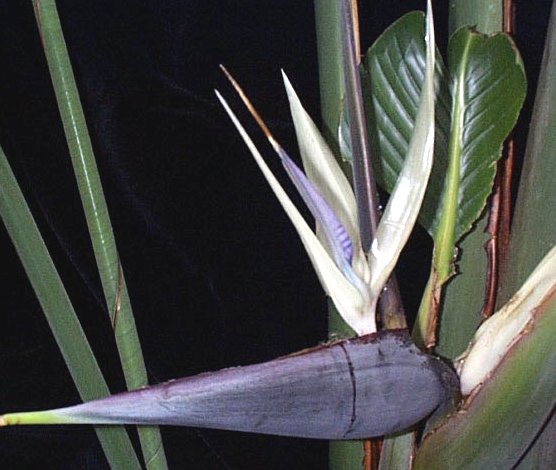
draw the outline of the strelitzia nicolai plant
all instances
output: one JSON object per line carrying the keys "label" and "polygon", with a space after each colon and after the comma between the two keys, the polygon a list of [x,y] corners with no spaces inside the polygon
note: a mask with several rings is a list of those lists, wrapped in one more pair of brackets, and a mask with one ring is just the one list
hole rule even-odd
{"label": "strelitzia nicolai plant", "polygon": [[[376,334],[375,311],[378,299],[416,220],[430,174],[434,144],[434,29],[430,1],[425,30],[427,47],[425,80],[418,112],[419,118],[399,180],[387,206],[368,254],[363,253],[354,193],[329,148],[301,104],[285,74],[284,80],[297,133],[303,137],[306,165],[312,168],[313,181],[309,180],[274,138],[237,83],[228,75],[232,83],[263,130],[280,158],[288,174],[316,220],[321,234],[320,239],[310,228],[271,172],[251,140],[226,102],[217,91],[218,97],[241,135],[300,236],[324,288],[345,320],[358,335],[372,335],[359,341],[343,342],[257,366],[199,376],[116,396],[65,410],[3,415],[0,424],[65,423],[95,423],[180,424],[334,439],[359,438],[400,431],[436,411],[445,410],[457,394],[457,379],[449,367],[437,359],[420,353],[402,332]],[[419,399],[408,400],[418,381],[421,392]],[[334,384],[346,374],[342,388],[336,391]],[[319,415],[314,413],[317,402],[326,404]],[[238,379],[244,385],[239,398],[237,394]],[[315,392],[326,389],[327,399]],[[285,396],[278,384],[290,390]],[[244,416],[253,415],[254,422]]]}
{"label": "strelitzia nicolai plant", "polygon": [[[202,401],[199,409],[189,397],[210,397],[209,401],[228,396],[211,416],[220,415],[216,427],[254,431],[254,423],[243,417],[233,419],[225,414],[232,409],[237,413],[267,416],[268,420],[256,431],[334,439],[367,437],[400,430],[437,409],[453,397],[449,392],[454,386],[454,376],[438,362],[414,349],[397,333],[380,332],[352,342],[343,342],[262,365],[201,376],[63,410],[5,415],[0,424],[22,424],[68,422],[109,423],[166,423],[205,426],[213,426],[209,419],[197,417],[207,412],[207,403]],[[339,210],[351,188],[339,198],[327,195],[341,178],[334,164],[310,157],[305,165],[308,180],[272,136],[250,104],[251,111],[256,116],[293,181],[318,223],[320,239],[313,233],[270,172],[249,138],[225,102],[221,99],[299,233],[325,289],[348,324],[359,334],[375,332],[374,311],[381,272],[373,273],[374,267],[394,264],[401,248],[395,241],[382,252],[379,233],[375,237],[375,252],[364,253],[357,243],[360,238],[350,197],[347,211]],[[459,413],[455,414],[432,433],[427,433],[414,463],[417,468],[442,468],[439,464],[451,463],[458,445],[463,449],[472,449],[468,442],[481,435],[481,420],[477,419],[485,396],[495,403],[504,399],[500,383],[508,379],[509,363],[522,357],[524,346],[534,352],[535,342],[553,331],[552,318],[556,254],[553,248],[510,302],[481,327],[465,354],[457,360],[464,394],[470,394]],[[311,365],[323,360],[330,365],[335,354],[344,355],[338,362],[345,367],[318,370],[319,389],[325,388],[330,378],[336,376],[357,385],[358,390],[379,383],[398,387],[395,394],[379,393],[365,401],[355,402],[355,388],[336,390],[327,397],[340,397],[342,403],[352,404],[351,413],[345,411],[339,415],[323,412],[315,422],[300,426],[300,414],[307,410],[307,404],[298,406],[317,389],[299,384],[318,375]],[[288,80],[284,78],[298,135],[308,136],[309,148],[320,147],[324,141],[313,134],[314,125],[306,116]],[[362,409],[381,420],[391,412],[409,418],[402,424],[390,421],[382,428],[376,427],[376,421],[361,425]],[[412,384],[423,384],[425,400],[418,403],[413,411],[403,408]],[[501,463],[480,453],[456,465],[463,468],[484,468],[485,462],[494,465]],[[284,400],[284,396],[266,394],[265,384],[274,387],[293,387],[292,401]],[[554,381],[545,373],[532,393],[534,399]],[[407,371],[419,368],[426,374],[424,382],[418,382],[416,376],[406,381],[399,380]],[[359,433],[346,433],[344,427],[333,425],[333,420],[340,416],[347,419]],[[333,177],[324,177],[324,184],[311,177],[311,164],[324,174],[332,167]],[[398,180],[390,202],[400,198],[411,187]],[[401,226],[382,229],[384,233],[393,233],[399,240],[406,236]],[[406,214],[393,209],[383,220],[397,221]],[[229,395],[229,386],[244,386],[245,396]],[[274,373],[278,370],[289,372],[273,382],[265,372]],[[387,374],[373,371],[374,366],[398,377],[391,382],[384,380]],[[286,406],[291,412],[284,415],[269,412],[277,407]],[[247,388],[248,379],[261,379],[254,389]],[[531,419],[527,423],[529,433],[540,418]],[[387,370],[377,356],[384,355],[390,366]],[[427,72],[429,67],[430,41],[427,45]],[[243,399],[245,407],[234,408],[234,404]],[[419,119],[425,95],[423,91],[419,107]],[[474,420],[478,427],[469,432],[469,425]],[[530,412],[531,408],[524,406],[518,413]],[[137,410],[137,404],[146,404],[144,410]],[[408,220],[410,227],[415,220],[412,214]],[[381,406],[376,405],[378,398],[385,400]],[[328,408],[339,401],[326,402]],[[514,399],[506,396],[506,401],[515,403]],[[425,78],[423,89],[430,87]],[[490,349],[490,337],[496,347]],[[530,377],[529,371],[523,371],[523,376]],[[355,364],[357,373],[349,371]],[[197,414],[193,420],[187,413]],[[417,355],[420,361],[410,360]]]}

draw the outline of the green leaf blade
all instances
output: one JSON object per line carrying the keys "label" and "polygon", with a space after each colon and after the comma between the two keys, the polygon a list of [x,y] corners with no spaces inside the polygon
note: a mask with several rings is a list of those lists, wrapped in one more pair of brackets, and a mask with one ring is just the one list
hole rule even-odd
{"label": "green leaf blade", "polygon": [[[3,151],[0,146],[0,215],[24,268],[81,398],[85,401],[108,396],[110,392],[77,316],[24,197]],[[127,432],[123,427],[106,428],[96,426],[95,430],[108,461],[113,469],[134,470],[140,469],[140,465]]]}
{"label": "green leaf blade", "polygon": [[[430,182],[420,216],[421,223],[433,235],[437,232],[442,205],[448,161],[449,138],[455,133],[459,136],[456,142],[461,170],[458,174],[457,195],[458,207],[453,239],[457,240],[468,231],[483,209],[492,186],[496,160],[500,157],[502,142],[514,126],[525,95],[525,77],[522,62],[510,38],[502,33],[488,37],[462,27],[451,39],[449,49],[449,69],[447,70],[437,53],[436,64],[436,130],[435,159]],[[411,12],[390,26],[367,52],[363,76],[367,109],[369,116],[369,130],[377,157],[374,163],[379,184],[388,191],[392,190],[402,167],[415,121],[418,101],[424,77],[425,55],[423,16],[421,12]],[[462,96],[461,122],[457,126],[451,97],[459,87]]]}
{"label": "green leaf blade", "polygon": [[[375,156],[373,163],[379,184],[389,192],[393,190],[407,153],[417,113],[417,109],[425,73],[424,15],[420,12],[412,12],[405,15],[390,26],[379,38],[367,52],[363,74],[364,91],[369,123],[368,128]],[[447,71],[437,50],[436,56],[435,75],[436,103],[435,156],[428,188],[419,218],[421,223],[430,231],[435,225],[436,211],[430,209],[438,206],[446,166],[450,120],[450,100],[448,88]]]}
{"label": "green leaf blade", "polygon": [[[36,21],[40,34],[69,149],[70,155],[76,178],[106,301],[106,309],[111,317],[118,303],[118,321],[111,320],[114,325],[114,333],[127,387],[133,389],[148,385],[147,373],[124,277],[120,270],[119,258],[101,182],[87,126],[56,6],[55,0],[33,0]],[[167,464],[160,433],[156,427],[138,427],[139,439],[148,470],[166,470]]]}
{"label": "green leaf blade", "polygon": [[505,34],[497,34],[486,36],[466,28],[460,28],[452,37],[449,45],[448,58],[450,75],[454,77],[453,90],[460,90],[463,104],[461,129],[454,128],[456,121],[452,111],[452,133],[456,132],[462,138],[456,143],[461,151],[460,160],[460,178],[458,194],[458,212],[454,235],[456,241],[467,232],[483,210],[491,190],[496,168],[496,163],[501,155],[501,145],[515,124],[525,96],[526,84],[523,65],[511,39]]}

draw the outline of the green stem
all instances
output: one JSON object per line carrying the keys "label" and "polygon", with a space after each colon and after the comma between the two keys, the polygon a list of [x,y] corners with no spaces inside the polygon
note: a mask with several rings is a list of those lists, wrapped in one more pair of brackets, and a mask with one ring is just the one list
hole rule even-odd
{"label": "green stem", "polygon": [[442,287],[454,273],[455,239],[455,232],[458,212],[461,163],[461,147],[464,117],[464,87],[465,67],[468,61],[464,56],[461,61],[462,65],[455,80],[456,88],[453,95],[451,127],[448,152],[448,165],[443,195],[440,221],[434,239],[434,249],[430,276],[421,302],[413,335],[418,344],[430,349],[436,343],[436,319],[439,314]]}
{"label": "green stem", "polygon": [[[117,313],[117,317],[111,320],[126,382],[128,389],[135,389],[148,384],[145,366],[125,282],[119,271],[119,258],[95,159],[61,26],[54,0],[33,0],[37,24],[40,32],[70,152],[71,159],[76,177],[101,279],[109,315]],[[167,469],[166,460],[159,431],[157,427],[141,426],[138,431],[145,462],[149,469]]]}
{"label": "green stem", "polygon": [[503,17],[503,0],[450,0],[449,21],[449,32],[451,34],[461,27],[466,25],[475,26],[477,30],[486,34],[499,31],[502,31]]}
{"label": "green stem", "polygon": [[[55,267],[4,153],[0,147],[0,214],[24,268],[81,398],[85,401],[108,396],[110,392],[62,282]],[[140,469],[140,465],[125,428],[117,426],[110,428],[99,426],[95,430],[111,468],[115,469],[132,470]]]}
{"label": "green stem", "polygon": [[[340,3],[336,0],[315,0],[315,14],[319,71],[320,101],[323,133],[332,149],[338,154],[337,131],[340,120],[342,100],[344,95],[343,60],[342,56]],[[330,442],[329,453],[329,469],[334,470],[360,470],[364,454],[361,441],[343,442]],[[329,306],[329,335],[346,337],[353,336],[353,331],[341,320],[330,301]]]}
{"label": "green stem", "polygon": [[411,462],[413,457],[412,453],[415,443],[415,434],[411,432],[399,435],[387,437],[384,440],[378,470],[407,470],[411,468]]}
{"label": "green stem", "polygon": [[327,141],[332,147],[336,154],[338,149],[337,136],[337,130],[340,122],[341,110],[341,105],[345,89],[343,75],[343,66],[341,36],[341,24],[340,5],[337,0],[315,0],[315,14],[319,73],[320,103],[323,133]]}

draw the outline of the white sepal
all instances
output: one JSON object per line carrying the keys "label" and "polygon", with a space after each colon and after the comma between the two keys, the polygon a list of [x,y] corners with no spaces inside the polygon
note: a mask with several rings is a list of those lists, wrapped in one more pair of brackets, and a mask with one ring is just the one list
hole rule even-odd
{"label": "white sepal", "polygon": [[295,228],[309,256],[325,292],[331,297],[339,313],[349,326],[359,335],[370,333],[376,331],[374,312],[370,311],[370,302],[366,291],[360,291],[346,279],[297,209],[280,184],[274,176],[243,127],[222,96],[216,91],[217,96],[238,131],[251,152],[256,162],[263,174]]}
{"label": "white sepal", "polygon": [[406,243],[416,221],[425,193],[433,163],[435,124],[435,99],[434,82],[435,60],[435,44],[432,8],[429,0],[426,19],[426,65],[424,81],[414,128],[405,161],[378,227],[368,255],[368,260],[371,272],[370,290],[372,300],[378,297],[391,274],[402,250]]}
{"label": "white sepal", "polygon": [[369,282],[370,274],[364,253],[361,247],[361,243],[356,202],[353,190],[341,167],[312,119],[303,107],[294,89],[284,71],[281,71],[288,98],[291,112],[303,164],[304,172],[333,210],[348,232],[353,244],[353,257],[352,266],[357,275],[365,282]]}

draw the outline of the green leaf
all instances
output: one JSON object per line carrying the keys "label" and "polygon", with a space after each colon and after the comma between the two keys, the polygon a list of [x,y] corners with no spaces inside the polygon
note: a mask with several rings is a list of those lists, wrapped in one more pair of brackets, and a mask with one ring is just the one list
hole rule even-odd
{"label": "green leaf", "polygon": [[[501,279],[500,296],[502,302],[506,301],[529,274],[548,249],[556,243],[556,191],[554,187],[556,176],[556,132],[556,89],[554,77],[556,76],[556,3],[553,3],[545,48],[532,117],[512,228],[512,236],[508,253],[507,268]],[[556,417],[554,414],[518,466],[518,470],[546,468],[556,468],[556,453],[554,443],[556,439]]]}
{"label": "green leaf", "polygon": [[[19,186],[3,151],[0,146],[0,215],[24,268],[81,398],[85,401],[107,396],[110,392],[69,298]],[[122,427],[96,427],[95,430],[111,468],[131,470],[139,469],[140,465],[126,430]]]}
{"label": "green leaf", "polygon": [[[393,190],[407,154],[417,112],[425,71],[425,44],[424,15],[420,12],[411,12],[394,22],[377,40],[367,52],[362,75],[363,90],[366,106],[368,130],[373,146],[373,163],[378,183],[389,192]],[[447,71],[437,50],[436,56],[435,75],[437,100],[435,112],[436,118],[434,164],[427,192],[420,215],[420,222],[431,231],[433,224],[434,208],[438,206],[446,166],[448,145],[450,102],[448,88]]]}
{"label": "green leaf", "polygon": [[[117,322],[111,318],[112,324],[124,375],[128,389],[139,388],[148,384],[146,369],[124,277],[120,270],[119,258],[93,150],[64,38],[62,29],[54,0],[33,0],[37,25],[40,31],[42,42],[59,108],[90,235],[106,301],[107,312],[112,317],[118,303],[118,311]],[[138,432],[144,459],[149,470],[163,470],[167,468],[166,459],[159,430],[155,427],[143,426],[138,428]]]}
{"label": "green leaf", "polygon": [[[454,172],[455,181],[453,187],[458,193],[451,195],[445,194],[444,198],[453,197],[457,207],[455,231],[454,237],[456,241],[468,230],[480,214],[490,193],[496,169],[495,163],[501,155],[501,145],[515,124],[525,96],[526,83],[522,61],[510,37],[501,33],[488,36],[472,31],[467,28],[460,28],[450,39],[448,57],[450,75],[453,81],[452,90],[453,103],[452,107],[449,157],[451,170],[453,161],[458,170]],[[452,185],[448,183],[450,190]]]}
{"label": "green leaf", "polygon": [[[523,66],[511,39],[503,34],[487,36],[463,27],[452,36],[449,45],[449,67],[447,72],[439,63],[437,70],[437,136],[434,167],[419,219],[435,239],[435,247],[431,276],[420,310],[416,339],[430,346],[434,344],[435,318],[432,307],[440,302],[440,287],[455,273],[453,264],[457,242],[469,230],[484,208],[491,189],[503,141],[515,123],[525,95],[525,80]],[[367,98],[371,137],[374,129],[375,154],[379,162],[376,172],[386,190],[391,191],[407,150],[408,139],[415,122],[416,101],[422,86],[424,47],[421,14],[409,13],[391,26],[367,52],[366,64],[369,80]],[[450,95],[445,91],[450,84]]]}
{"label": "green leaf", "polygon": [[[490,236],[486,231],[488,219],[488,214],[485,210],[482,215],[471,230],[458,244],[458,275],[444,286],[441,317],[438,332],[438,342],[434,352],[446,358],[453,359],[465,349],[482,319],[481,313],[485,299],[484,295],[469,296],[469,292],[486,292],[487,272],[487,258],[484,247]],[[451,0],[449,14],[449,30],[451,34],[463,26],[476,25],[477,31],[487,34],[502,31],[503,8],[501,0]]]}
{"label": "green leaf", "polygon": [[[496,160],[500,157],[501,144],[515,123],[525,95],[525,80],[523,66],[511,39],[502,33],[488,37],[463,27],[452,36],[449,47],[449,72],[438,57],[436,70],[437,90],[435,163],[420,219],[429,232],[436,234],[445,199],[451,196],[455,206],[452,213],[454,228],[453,238],[457,241],[471,226],[482,210],[492,185]],[[374,134],[377,178],[387,191],[392,190],[404,159],[415,120],[418,101],[423,81],[425,50],[422,13],[412,12],[403,17],[386,30],[367,53],[365,64],[370,83],[366,97],[370,122],[370,134]],[[450,160],[457,162],[457,168],[453,168],[456,179],[447,191],[445,178]],[[447,88],[451,84],[450,93],[458,98],[453,103]],[[371,128],[376,125],[376,134]]]}

